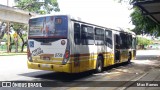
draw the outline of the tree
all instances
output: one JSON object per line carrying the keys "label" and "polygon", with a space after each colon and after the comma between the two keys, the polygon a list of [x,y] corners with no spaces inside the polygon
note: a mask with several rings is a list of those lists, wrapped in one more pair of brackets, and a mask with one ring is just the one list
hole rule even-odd
{"label": "tree", "polygon": [[134,11],[135,12],[131,13],[130,17],[131,15],[133,25],[135,25],[135,28],[132,30],[137,34],[147,34],[155,36],[159,36],[160,34],[160,30],[159,32],[160,26],[160,25],[159,25],[155,22],[146,16],[142,15],[141,11],[136,7],[134,7]]}
{"label": "tree", "polygon": [[153,43],[153,41],[142,37],[137,37],[138,45],[149,45]]}
{"label": "tree", "polygon": [[[48,14],[52,12],[53,11],[57,11],[55,12],[60,11],[57,0],[15,0],[16,4],[16,6],[14,6],[20,9],[25,10],[36,13],[43,14]],[[40,2],[41,1],[43,2]]]}
{"label": "tree", "polygon": [[[160,25],[156,23],[148,17],[144,15],[143,15],[141,11],[138,7],[135,6],[131,9],[133,9],[133,11],[130,16],[131,16],[132,24],[136,26],[135,27],[133,30],[136,34],[146,34],[154,36],[160,36],[160,30],[159,32],[160,26]],[[124,2],[128,1],[129,3],[127,4],[133,4],[133,2],[138,1],[146,1],[144,0],[115,0],[121,3]]]}
{"label": "tree", "polygon": [[[26,32],[27,31],[27,25],[24,25],[25,24],[13,23],[12,27],[13,27],[14,30],[15,30],[16,33],[17,33],[21,40],[22,40],[22,47],[21,47],[21,52],[23,52],[24,46],[27,45],[27,40],[24,39],[24,37],[26,37],[27,36],[27,33],[23,33],[24,30]],[[18,45],[18,41],[17,42],[15,42],[16,47]],[[18,50],[15,50],[18,51]],[[17,49],[18,49],[18,48]]]}
{"label": "tree", "polygon": [[144,47],[149,45],[154,43],[153,42],[153,41],[145,38],[143,37],[137,36],[138,46],[140,46],[141,49],[144,49]]}
{"label": "tree", "polygon": [[0,24],[0,39],[2,39],[3,38],[6,31],[6,27],[7,27],[6,23],[2,22]]}
{"label": "tree", "polygon": [[137,1],[146,1],[144,0],[114,0],[117,1],[120,3],[125,2],[129,2],[129,4],[130,4]]}
{"label": "tree", "polygon": [[[53,11],[57,12],[60,11],[57,0],[43,0],[45,2],[41,2],[39,1],[43,1],[41,0],[15,0],[16,4],[15,8],[16,7],[20,9],[25,10],[36,13],[41,14],[48,14],[52,12]],[[27,30],[27,26],[23,24],[14,23],[13,26],[14,29],[17,33],[21,39],[22,41],[22,45],[21,52],[23,52],[24,46],[27,45],[27,40],[24,39],[24,34],[21,33],[25,30]]]}

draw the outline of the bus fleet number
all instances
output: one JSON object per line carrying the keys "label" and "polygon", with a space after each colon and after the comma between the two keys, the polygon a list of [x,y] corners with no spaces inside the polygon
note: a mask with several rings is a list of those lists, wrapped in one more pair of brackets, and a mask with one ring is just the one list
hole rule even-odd
{"label": "bus fleet number", "polygon": [[57,53],[56,52],[55,57],[62,57],[64,55],[61,53]]}

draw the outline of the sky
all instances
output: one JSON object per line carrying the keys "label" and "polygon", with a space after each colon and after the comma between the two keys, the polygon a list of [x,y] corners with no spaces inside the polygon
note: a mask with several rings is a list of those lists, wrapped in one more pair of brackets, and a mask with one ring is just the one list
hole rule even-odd
{"label": "sky", "polygon": [[[57,0],[60,8],[60,13],[67,14],[71,15],[72,16],[81,18],[81,20],[86,22],[95,24],[106,27],[111,28],[115,28],[119,27],[124,29],[128,28],[133,29],[134,27],[131,22],[130,14],[132,11],[128,9],[132,6],[130,6],[126,3],[119,3],[114,0]],[[7,5],[7,0],[0,0],[0,4]],[[14,6],[14,0],[8,0],[9,2],[9,6]],[[53,14],[56,12],[52,12]]]}
{"label": "sky", "polygon": [[14,5],[14,0],[4,0],[0,0],[0,4],[5,5],[7,5],[7,1],[8,1],[8,6],[14,6],[15,4]]}
{"label": "sky", "polygon": [[119,3],[114,0],[58,0],[59,5],[61,13],[69,14],[75,17],[80,17],[82,21],[84,21],[106,27],[111,28],[118,28],[116,27],[125,28],[123,29],[129,28],[133,29],[134,27],[131,22],[130,14],[132,11],[128,9],[132,7],[126,3]]}

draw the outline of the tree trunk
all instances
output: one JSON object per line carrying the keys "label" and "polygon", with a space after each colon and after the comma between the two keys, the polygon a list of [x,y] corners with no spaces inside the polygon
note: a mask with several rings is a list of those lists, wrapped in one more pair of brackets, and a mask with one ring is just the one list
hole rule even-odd
{"label": "tree trunk", "polygon": [[15,51],[17,54],[18,50],[18,37],[16,41],[15,39]]}
{"label": "tree trunk", "polygon": [[19,30],[18,34],[20,37],[22,41],[21,52],[23,52],[25,43],[26,43],[23,38],[22,35],[22,34]]}
{"label": "tree trunk", "polygon": [[8,39],[7,44],[8,42],[7,46],[8,44],[7,48],[7,52],[11,52],[12,47],[11,44],[11,39],[12,39],[10,34],[8,34]]}
{"label": "tree trunk", "polygon": [[24,45],[24,40],[22,36],[20,37],[22,41],[21,53],[22,51],[23,53]]}
{"label": "tree trunk", "polygon": [[12,49],[12,41],[11,34],[9,40],[10,38],[9,50],[10,53]]}
{"label": "tree trunk", "polygon": [[27,43],[27,41],[25,41],[22,45],[21,52],[23,52],[24,48],[24,47]]}

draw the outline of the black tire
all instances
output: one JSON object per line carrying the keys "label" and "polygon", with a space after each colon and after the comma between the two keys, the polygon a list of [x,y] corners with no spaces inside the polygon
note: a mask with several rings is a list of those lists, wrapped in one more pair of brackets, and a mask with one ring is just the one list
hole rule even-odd
{"label": "black tire", "polygon": [[126,62],[130,63],[131,59],[132,55],[131,57],[131,53],[129,53],[128,61]]}
{"label": "black tire", "polygon": [[100,56],[98,56],[96,66],[96,73],[99,73],[103,71],[103,64],[102,59],[104,59]]}

